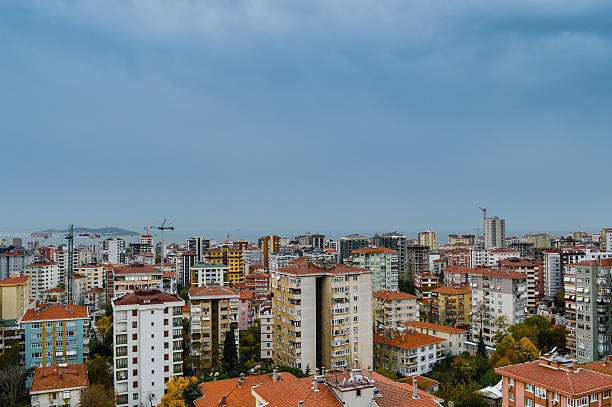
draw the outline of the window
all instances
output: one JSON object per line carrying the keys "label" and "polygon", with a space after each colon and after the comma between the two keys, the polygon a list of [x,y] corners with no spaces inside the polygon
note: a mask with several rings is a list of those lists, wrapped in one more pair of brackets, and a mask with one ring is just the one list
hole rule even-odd
{"label": "window", "polygon": [[525,383],[525,391],[527,391],[533,393],[534,389],[532,388],[534,387],[533,384],[529,383]]}
{"label": "window", "polygon": [[137,316],[137,310],[132,310],[132,316]]}
{"label": "window", "polygon": [[538,397],[542,398],[546,398],[547,397],[547,393],[546,389],[536,386],[535,387],[535,395]]}
{"label": "window", "polygon": [[512,392],[507,393],[509,394],[509,399],[510,401],[514,401],[514,393]]}
{"label": "window", "polygon": [[361,397],[361,389],[357,389],[356,392],[356,397]]}
{"label": "window", "polygon": [[134,393],[133,396],[133,400],[138,400],[138,393]]}
{"label": "window", "polygon": [[132,328],[137,328],[137,322],[135,321],[133,322],[132,323]]}
{"label": "window", "polygon": [[606,399],[610,397],[610,390],[604,390],[603,393],[603,398]]}
{"label": "window", "polygon": [[595,393],[591,394],[591,402],[599,401],[598,400],[598,393]]}
{"label": "window", "polygon": [[525,407],[533,407],[534,403],[533,404],[533,400],[529,399],[525,399]]}
{"label": "window", "polygon": [[514,380],[513,378],[509,378],[509,382],[510,386],[514,386]]}

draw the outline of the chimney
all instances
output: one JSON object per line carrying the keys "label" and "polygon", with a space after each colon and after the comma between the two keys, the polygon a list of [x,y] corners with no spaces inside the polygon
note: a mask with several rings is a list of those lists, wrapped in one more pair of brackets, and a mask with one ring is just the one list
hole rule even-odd
{"label": "chimney", "polygon": [[313,380],[313,386],[312,390],[316,392],[318,391],[318,381],[316,377],[314,377]]}
{"label": "chimney", "polygon": [[575,359],[573,362],[572,360],[572,370],[575,370],[573,371],[577,370],[577,366],[578,368],[577,363]]}
{"label": "chimney", "polygon": [[274,368],[272,374],[272,376],[273,382],[277,382],[277,370],[278,372],[277,368]]}
{"label": "chimney", "polygon": [[238,381],[238,387],[239,389],[242,385],[244,381],[244,373],[242,373],[241,372],[240,377]]}
{"label": "chimney", "polygon": [[226,407],[226,401],[227,397],[226,395],[222,395],[221,402],[220,400],[221,407]]}
{"label": "chimney", "polygon": [[372,369],[368,369],[368,377],[371,382],[373,379],[373,374]]}
{"label": "chimney", "polygon": [[300,400],[299,402],[298,400],[298,407],[303,407],[304,402]]}
{"label": "chimney", "polygon": [[415,399],[419,399],[418,392],[418,387],[416,378],[413,378],[413,393],[412,398]]}
{"label": "chimney", "polygon": [[454,407],[454,403],[453,401],[449,401],[448,403],[448,407]]}

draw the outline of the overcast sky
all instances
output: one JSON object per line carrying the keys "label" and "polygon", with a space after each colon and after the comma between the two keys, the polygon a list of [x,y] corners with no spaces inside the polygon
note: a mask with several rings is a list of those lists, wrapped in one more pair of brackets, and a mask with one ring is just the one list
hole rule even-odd
{"label": "overcast sky", "polygon": [[507,220],[509,229],[532,231],[594,229],[611,225],[612,111],[612,1],[539,0],[487,1],[334,0],[186,1],[138,0],[20,1],[0,0],[0,119],[2,184],[0,230],[33,230],[73,223],[84,226],[151,224],[168,216],[182,230],[214,231],[341,230],[348,232],[425,229],[471,232],[482,222],[478,205]]}

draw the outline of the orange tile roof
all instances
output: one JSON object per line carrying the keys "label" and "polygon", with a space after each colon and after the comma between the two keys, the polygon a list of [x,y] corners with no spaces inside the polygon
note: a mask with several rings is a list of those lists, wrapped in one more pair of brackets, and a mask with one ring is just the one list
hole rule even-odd
{"label": "orange tile roof", "polygon": [[449,326],[436,324],[422,321],[418,321],[409,321],[404,323],[403,325],[416,327],[427,328],[434,330],[445,332],[454,333],[466,333],[468,331]]}
{"label": "orange tile roof", "polygon": [[103,264],[91,264],[87,265],[82,265],[75,267],[78,268],[98,268],[105,267],[105,265]]}
{"label": "orange tile roof", "polygon": [[514,250],[508,249],[495,249],[497,250],[493,250],[489,253],[517,253],[517,254],[519,253]]}
{"label": "orange tile roof", "polygon": [[72,364],[65,367],[52,366],[36,368],[30,389],[30,393],[46,392],[54,390],[70,389],[88,386],[88,376],[85,364]]}
{"label": "orange tile roof", "polygon": [[88,290],[83,293],[97,293],[104,292],[104,288],[95,287],[93,288]]}
{"label": "orange tile roof", "polygon": [[258,272],[260,273],[254,273],[250,274],[245,277],[247,279],[269,279],[271,274],[263,272]]}
{"label": "orange tile roof", "polygon": [[419,298],[418,297],[410,294],[397,291],[385,290],[384,291],[380,291],[376,292],[373,293],[373,296],[384,299],[389,300],[415,299]]}
{"label": "orange tile roof", "polygon": [[57,265],[57,263],[53,262],[34,262],[36,263],[31,263],[24,266],[25,267],[39,267]]}
{"label": "orange tile roof", "polygon": [[213,285],[197,287],[189,289],[188,293],[190,298],[195,297],[221,296],[239,296],[239,292],[229,287]]}
{"label": "orange tile roof", "polygon": [[177,274],[173,271],[165,271],[163,272],[162,273],[162,277],[172,277],[176,275]]}
{"label": "orange tile roof", "polygon": [[297,275],[306,275],[329,274],[354,274],[371,273],[371,271],[365,269],[338,264],[328,269],[324,268],[318,268],[315,264],[311,264],[307,266],[306,264],[294,265],[278,269],[277,272],[290,274]]}
{"label": "orange tile roof", "polygon": [[[202,383],[199,387],[204,395],[194,401],[195,407],[219,407],[222,396],[226,395],[226,405],[229,407],[253,407],[255,404],[255,400],[251,393],[251,389],[255,386],[258,386],[274,382],[270,374],[263,374],[262,375],[246,376],[241,387],[238,387],[238,378],[228,379]],[[281,381],[274,384],[292,383],[298,379],[288,372],[281,372]]]}
{"label": "orange tile roof", "polygon": [[471,289],[467,287],[461,287],[457,288],[448,286],[441,286],[430,291],[443,294],[455,295],[466,294],[471,294]]}
{"label": "orange tile roof", "polygon": [[[373,342],[404,349],[411,349],[437,343],[445,341],[445,340],[431,335],[415,332],[411,333],[407,330],[386,330],[374,333]],[[389,337],[389,335],[393,335],[393,337]]]}
{"label": "orange tile roof", "polygon": [[239,299],[242,300],[252,300],[253,298],[253,294],[254,294],[252,290],[242,290],[241,292],[240,290],[240,295]]}
{"label": "orange tile roof", "polygon": [[79,273],[73,273],[73,278],[79,279],[86,278],[87,278],[87,276]]}
{"label": "orange tile roof", "polygon": [[398,253],[397,251],[383,247],[366,247],[358,249],[352,251],[353,254],[374,253]]}
{"label": "orange tile roof", "polygon": [[417,375],[413,375],[415,376],[405,377],[399,380],[399,382],[407,383],[412,384],[414,379],[416,379],[418,388],[423,389],[440,384],[439,382],[433,379],[427,378],[423,376]]}
{"label": "orange tile roof", "polygon": [[597,361],[580,365],[581,368],[612,376],[612,361],[608,359]]}
{"label": "orange tile roof", "polygon": [[612,267],[612,258],[605,258],[607,259],[592,260],[579,262],[577,263],[573,263],[577,266],[593,266],[608,267]]}
{"label": "orange tile roof", "polygon": [[19,275],[13,275],[0,281],[0,286],[4,286],[19,285],[24,284],[31,279],[30,278],[29,276]]}
{"label": "orange tile roof", "polygon": [[323,250],[329,253],[338,254],[339,252],[333,249],[329,248],[324,248]]}
{"label": "orange tile roof", "polygon": [[604,389],[612,389],[612,376],[610,376],[587,369],[582,369],[574,371],[564,368],[555,368],[551,366],[546,366],[544,360],[535,360],[535,361],[498,368],[495,372],[524,382],[529,382],[534,384],[563,394],[572,397],[576,397],[596,391],[600,391]]}
{"label": "orange tile roof", "polygon": [[525,268],[534,268],[540,265],[536,262],[532,262],[524,260],[505,259],[499,261],[500,264],[506,266],[511,266]]}
{"label": "orange tile roof", "polygon": [[447,273],[457,274],[464,273],[471,273],[475,271],[476,271],[476,269],[468,267],[456,267],[452,266],[454,267],[448,267],[444,269],[444,272]]}
{"label": "orange tile roof", "polygon": [[130,265],[128,266],[119,266],[114,268],[115,274],[136,274],[151,273],[158,274],[162,272],[154,267],[149,265],[145,265],[139,266]]}
{"label": "orange tile roof", "polygon": [[86,306],[72,305],[65,306],[45,304],[37,308],[27,310],[21,318],[19,322],[21,323],[26,322],[75,319],[84,319],[89,318]]}
{"label": "orange tile roof", "polygon": [[474,274],[478,274],[489,277],[495,277],[504,278],[517,279],[526,278],[525,274],[518,272],[509,270],[489,269],[478,269],[471,273]]}

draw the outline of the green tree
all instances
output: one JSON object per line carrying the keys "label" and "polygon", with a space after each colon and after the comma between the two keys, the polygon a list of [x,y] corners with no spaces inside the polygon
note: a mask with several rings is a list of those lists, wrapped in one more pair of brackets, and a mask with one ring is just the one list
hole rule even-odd
{"label": "green tree", "polygon": [[486,343],[485,345],[482,329],[481,329],[479,334],[477,346],[477,354],[481,356],[485,356],[485,358],[488,354],[486,348]]}
{"label": "green tree", "polygon": [[188,291],[185,289],[183,289],[178,292],[178,296],[182,299],[187,302],[188,300]]}
{"label": "green tree", "polygon": [[182,346],[183,368],[183,375],[188,376],[193,376],[194,374],[193,358],[191,356],[191,326],[190,319],[186,318],[182,318]]}
{"label": "green tree", "polygon": [[199,398],[203,396],[202,390],[201,392],[200,387],[201,379],[196,381],[191,381],[183,391],[183,398],[188,407],[195,407],[194,401]]}
{"label": "green tree", "polygon": [[113,384],[111,371],[110,370],[110,366],[109,359],[99,354],[94,354],[94,356],[89,358],[86,363],[89,382],[91,384],[100,384],[106,388],[112,388]]}
{"label": "green tree", "polygon": [[238,371],[238,357],[236,348],[235,339],[234,329],[229,329],[226,333],[223,351],[222,360],[222,366],[224,370],[230,374],[230,376],[236,376],[236,372]]}
{"label": "green tree", "polygon": [[105,336],[107,332],[111,331],[112,333],[112,321],[110,317],[106,316],[100,318],[96,321],[95,325],[99,334],[103,337]]}
{"label": "green tree", "polygon": [[451,368],[454,374],[456,382],[472,382],[476,374],[477,368],[474,358],[469,355],[462,354],[454,359],[451,363]]}
{"label": "green tree", "polygon": [[105,305],[105,316],[113,318],[112,317],[113,311],[111,302],[107,302]]}
{"label": "green tree", "polygon": [[564,315],[565,311],[565,290],[561,289],[555,296],[553,300],[553,303],[555,307],[555,309],[559,314]]}
{"label": "green tree", "polygon": [[504,338],[509,332],[508,330],[510,326],[507,315],[504,314],[497,317],[494,322],[494,325],[496,329],[495,334],[492,338],[492,341],[496,344]]}
{"label": "green tree", "polygon": [[413,281],[409,279],[400,279],[399,282],[399,291],[410,294],[415,295],[416,295],[416,288]]}
{"label": "green tree", "polygon": [[105,389],[101,384],[93,384],[88,387],[84,392],[81,398],[80,403],[80,407],[114,407],[115,405],[114,395],[113,391],[109,389]]}
{"label": "green tree", "polygon": [[537,359],[539,355],[539,351],[531,341],[528,338],[524,337],[517,343],[516,349],[516,353],[515,351],[516,358],[512,363],[522,363],[530,361]]}
{"label": "green tree", "polygon": [[29,396],[28,389],[26,386],[26,380],[29,374],[33,373],[33,369],[26,369],[19,363],[9,364],[0,367],[0,405],[8,407],[13,407],[22,406],[29,403]]}

